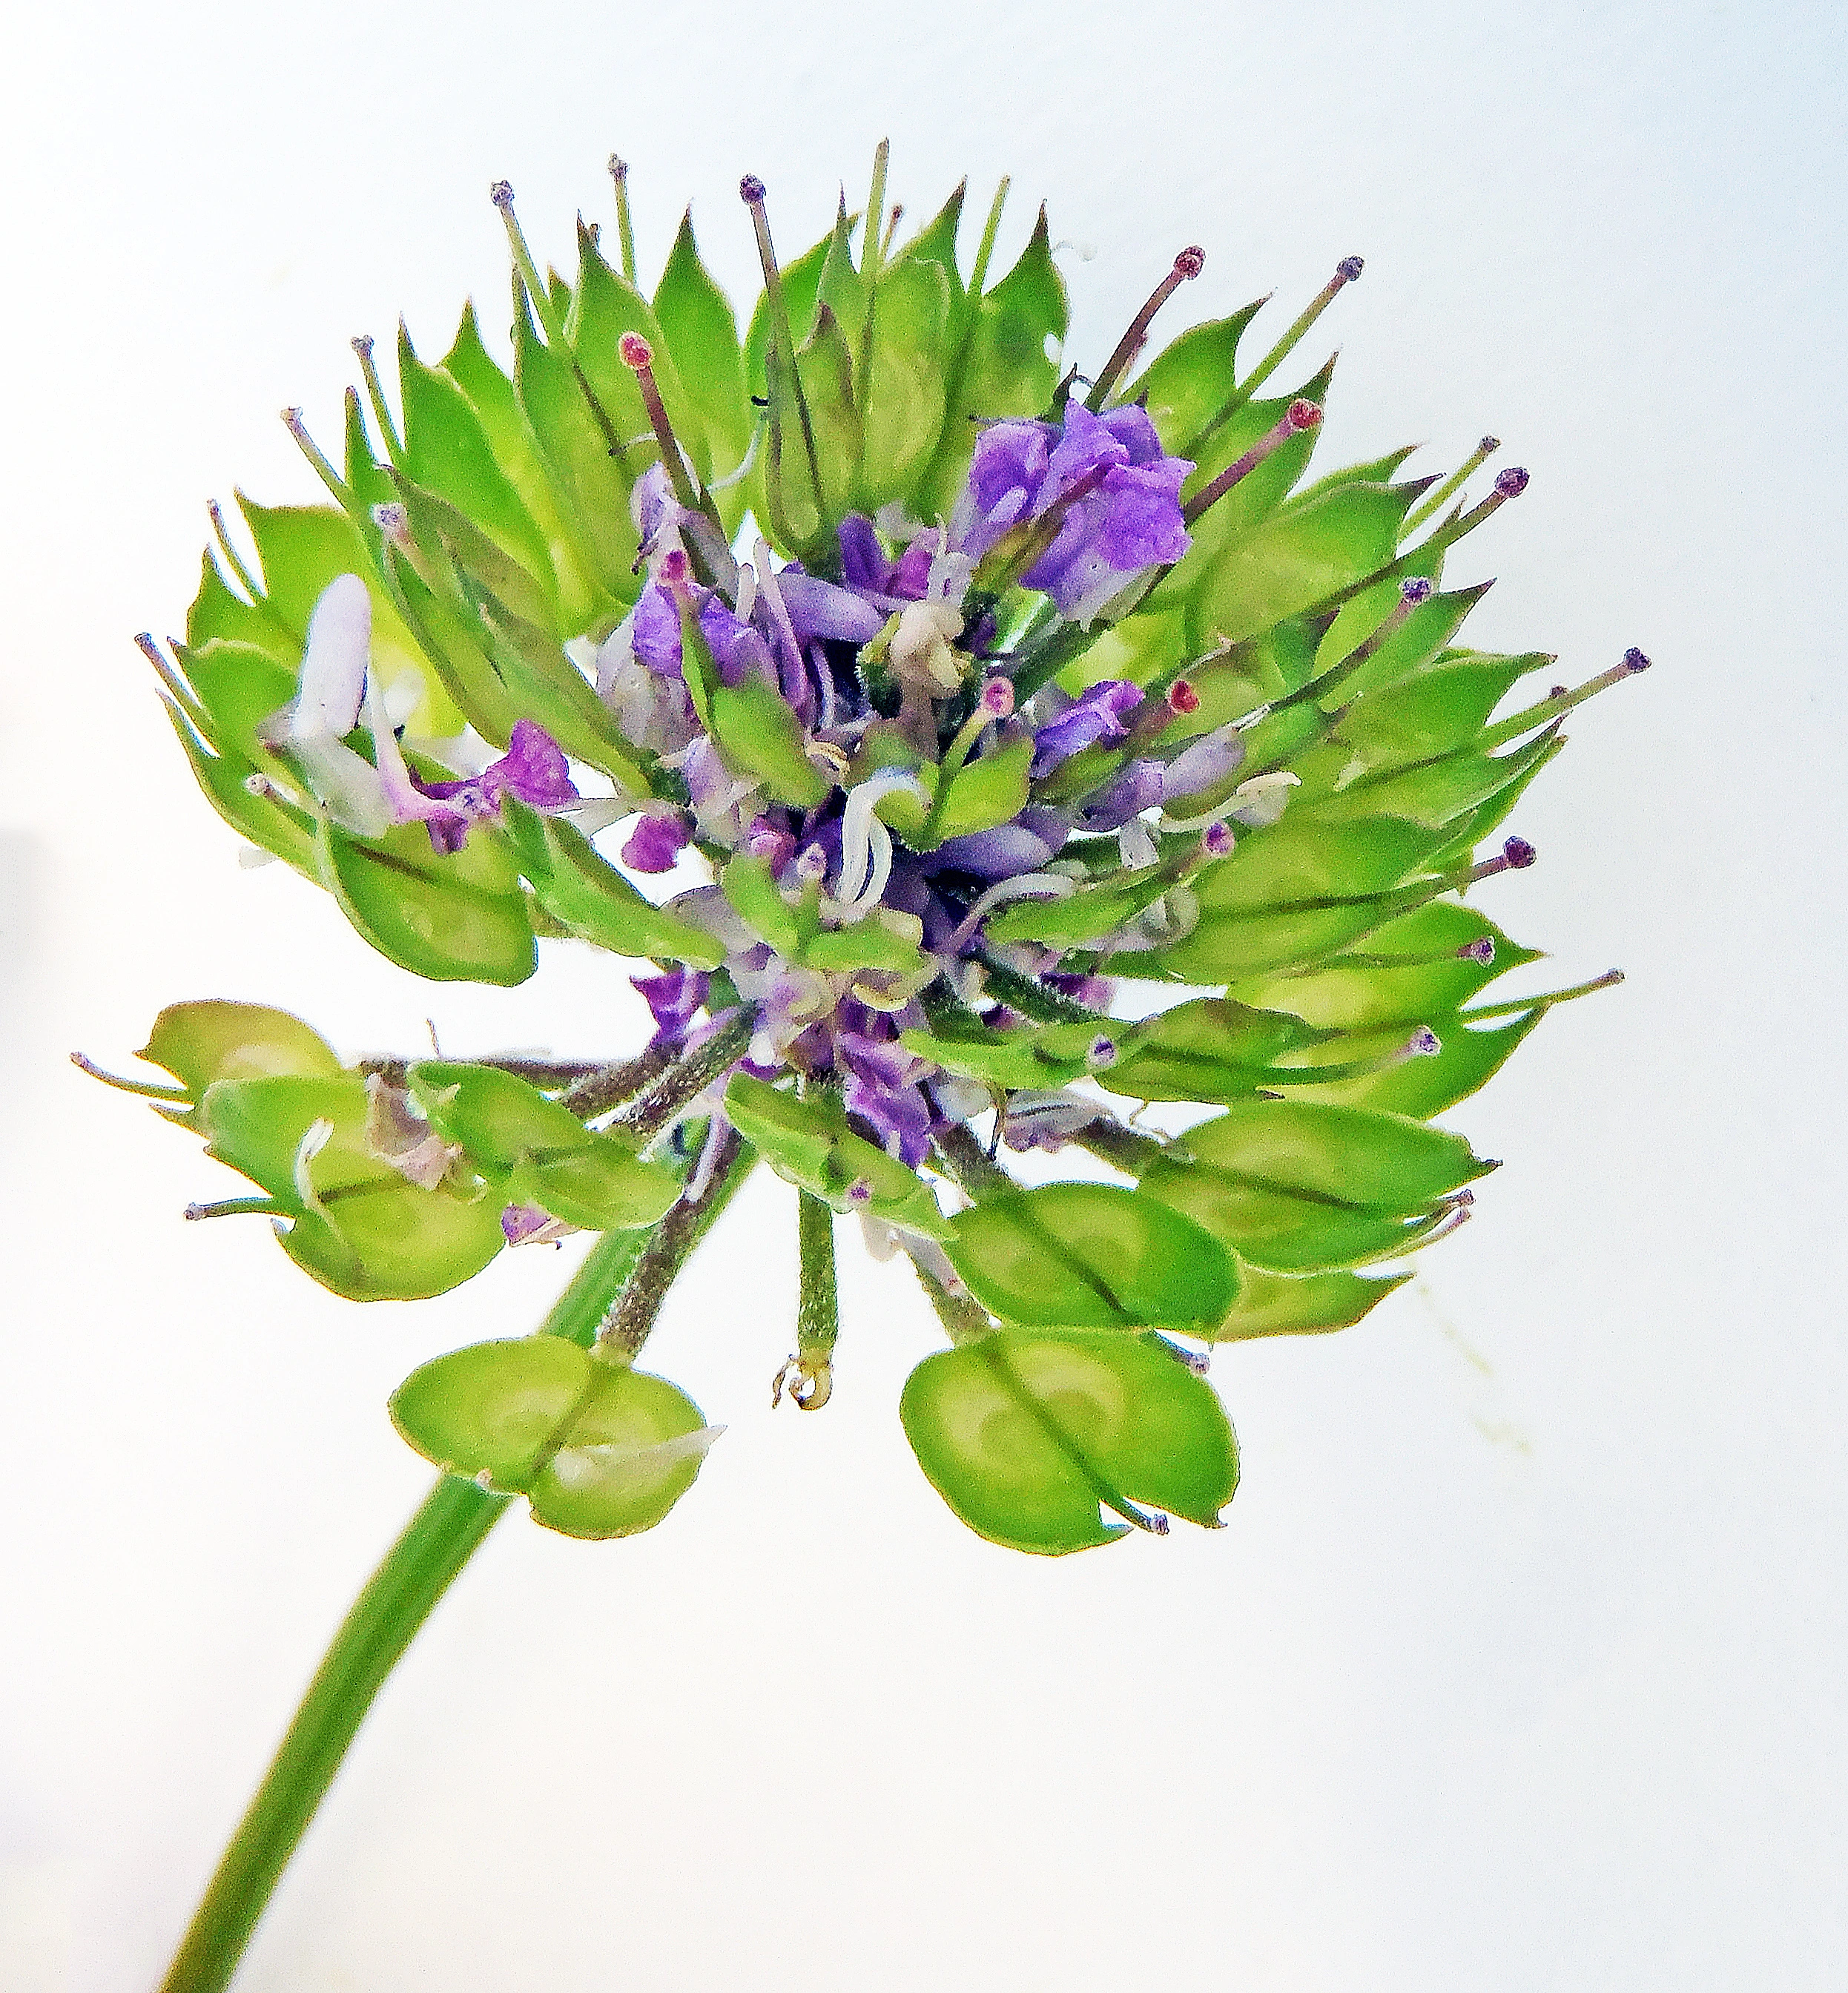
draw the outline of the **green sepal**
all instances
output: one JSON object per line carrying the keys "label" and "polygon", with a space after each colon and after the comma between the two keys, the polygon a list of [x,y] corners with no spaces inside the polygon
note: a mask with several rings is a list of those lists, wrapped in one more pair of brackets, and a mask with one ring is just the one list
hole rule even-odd
{"label": "green sepal", "polygon": [[1212,433],[1215,418],[1231,398],[1235,389],[1237,350],[1242,333],[1267,300],[1260,298],[1229,316],[1197,324],[1186,330],[1158,355],[1120,398],[1126,402],[1142,402],[1151,418],[1167,453],[1184,455],[1199,447]]}
{"label": "green sepal", "polygon": [[545,343],[535,327],[524,287],[517,282],[513,330],[515,386],[521,412],[535,437],[558,500],[560,513],[569,520],[596,582],[613,597],[627,602],[637,592],[633,568],[639,542],[630,512],[630,482],[621,461],[613,456],[584,385],[569,358]]}
{"label": "green sepal", "polygon": [[729,477],[742,461],[749,447],[753,419],[745,388],[743,357],[734,314],[726,296],[706,270],[699,255],[689,210],[684,215],[652,305],[696,422],[691,436],[681,436],[704,484]]}
{"label": "green sepal", "polygon": [[[735,1073],[727,1084],[726,1116],[779,1176],[827,1202],[837,1212],[866,1213],[925,1236],[946,1239],[951,1232],[927,1185],[908,1166],[852,1131],[839,1102],[829,1095],[813,1095],[804,1099],[744,1073]],[[849,1191],[858,1182],[871,1191],[864,1202],[849,1198]]]}
{"label": "green sepal", "polygon": [[640,1158],[631,1143],[587,1129],[569,1109],[517,1075],[492,1068],[456,1062],[422,1061],[411,1068],[406,1079],[411,1091],[432,1127],[446,1141],[460,1146],[477,1171],[492,1180],[519,1175],[516,1201],[535,1202],[552,1215],[587,1229],[630,1229],[652,1225],[664,1215],[679,1195],[679,1181],[669,1170]]}
{"label": "green sepal", "polygon": [[1202,652],[1223,641],[1235,642],[1315,606],[1393,560],[1403,517],[1423,487],[1413,483],[1401,485],[1356,484],[1334,487],[1299,506],[1278,510],[1225,550],[1201,578],[1189,602],[1187,629],[1192,648]]}
{"label": "green sepal", "polygon": [[818,891],[808,894],[794,905],[783,897],[769,860],[741,852],[728,862],[720,876],[720,886],[728,901],[756,935],[786,960],[794,960],[818,930]]}
{"label": "green sepal", "polygon": [[354,838],[324,819],[319,822],[316,850],[317,874],[360,935],[389,960],[431,980],[471,980],[512,987],[529,979],[537,966],[535,943],[504,843],[483,825],[474,826],[464,849],[452,854],[437,854],[419,822],[395,827],[377,841]]}
{"label": "green sepal", "polygon": [[[931,849],[955,837],[975,833],[1011,821],[1026,805],[1033,743],[1023,741],[967,763],[952,778],[942,812],[929,843],[919,843],[907,837],[915,850]],[[904,792],[895,790],[881,802],[901,797]]]}
{"label": "green sepal", "polygon": [[604,860],[581,831],[562,819],[544,815],[514,798],[503,800],[504,816],[518,863],[544,911],[572,935],[626,957],[640,959],[665,956],[698,969],[714,969],[724,961],[724,946],[715,937],[645,899],[622,872]]}
{"label": "green sepal", "polygon": [[1016,264],[985,296],[965,296],[962,313],[967,327],[949,376],[941,443],[921,477],[910,506],[923,518],[948,514],[959,494],[972,455],[979,419],[1037,415],[1049,405],[1058,378],[1057,366],[1045,353],[1048,340],[1064,340],[1070,316],[1063,278],[1054,262],[1046,211],[1042,206],[1031,238]]}
{"label": "green sepal", "polygon": [[1304,1271],[1358,1264],[1406,1250],[1425,1235],[1443,1198],[1495,1167],[1475,1158],[1465,1139],[1396,1115],[1293,1099],[1238,1103],[1187,1131],[1184,1141],[1190,1161],[1163,1155],[1140,1174],[1143,1192],[1188,1215],[1246,1260],[1273,1270]]}
{"label": "green sepal", "polygon": [[1300,813],[1330,823],[1351,816],[1389,815],[1441,829],[1470,816],[1491,798],[1501,795],[1559,750],[1565,743],[1553,729],[1549,729],[1526,746],[1502,756],[1460,750],[1422,763],[1360,778],[1341,794],[1307,805]]}
{"label": "green sepal", "polygon": [[[1333,738],[1373,771],[1415,764],[1464,747],[1473,740],[1515,682],[1550,661],[1538,653],[1512,657],[1466,652],[1423,665],[1352,700],[1338,721]],[[1407,620],[1407,631],[1419,613],[1433,605],[1426,602]],[[1337,696],[1351,696],[1355,689],[1351,682]],[[1378,661],[1382,651],[1368,661],[1368,669]]]}
{"label": "green sepal", "polygon": [[985,921],[984,932],[995,943],[1031,940],[1055,948],[1068,949],[1098,941],[1114,933],[1177,884],[1173,874],[1160,867],[1111,874],[1095,884],[1081,885],[1063,899],[1021,899],[1009,904]]}
{"label": "green sepal", "polygon": [[[364,1301],[423,1298],[447,1291],[478,1273],[504,1246],[499,1202],[482,1190],[467,1195],[443,1187],[425,1191],[372,1154],[366,1140],[367,1094],[363,1075],[342,1072],[336,1075],[219,1080],[206,1090],[196,1117],[210,1154],[256,1181],[292,1219],[277,1234],[284,1249],[311,1276],[347,1298]],[[332,1134],[306,1167],[316,1204],[303,1200],[296,1179],[296,1160],[304,1138],[319,1120],[332,1123]]]}
{"label": "green sepal", "polygon": [[1139,1500],[1211,1528],[1235,1491],[1238,1472],[1236,1442],[1222,1407],[1210,1387],[1157,1344],[1131,1337],[1006,1332],[924,1359],[908,1378],[900,1399],[900,1421],[922,1469],[955,1514],[975,1532],[1006,1547],[1053,1556],[1109,1543],[1126,1533],[1124,1525],[1100,1521],[1100,1504],[1120,1513]]}
{"label": "green sepal", "polygon": [[807,757],[801,723],[775,690],[753,673],[733,687],[716,682],[709,691],[712,733],[727,764],[743,775],[757,779],[774,799],[804,810],[818,807],[832,792],[832,784]]}
{"label": "green sepal", "polygon": [[955,1217],[947,1251],[952,1263],[976,1299],[1003,1321],[1024,1327],[1120,1331],[1162,1327],[1189,1334],[1222,1321],[1236,1297],[1238,1276],[1233,1261],[1218,1242],[1182,1214],[1124,1186],[1089,1183],[1056,1183],[989,1198]]}
{"label": "green sepal", "polygon": [[333,1048],[304,1021],[289,1013],[268,1007],[220,1000],[203,1000],[170,1005],[159,1013],[139,1058],[166,1070],[186,1088],[196,1107],[207,1089],[217,1081],[279,1076],[330,1077],[342,1072],[341,1062]]}
{"label": "green sepal", "polygon": [[870,512],[905,495],[934,453],[943,432],[946,404],[944,336],[951,307],[951,291],[944,272],[934,261],[900,261],[886,268],[876,286],[869,383],[863,383],[862,456],[856,495],[861,507]]}
{"label": "green sepal", "polygon": [[178,646],[177,655],[187,682],[211,723],[213,744],[221,753],[231,749],[253,766],[262,751],[257,730],[261,723],[274,716],[295,697],[298,672],[268,650],[244,641],[213,638],[201,647]]}
{"label": "green sepal", "polygon": [[[1510,1020],[1472,1025],[1469,1012],[1428,1011],[1419,1019],[1436,1035],[1441,1048],[1434,1055],[1411,1058],[1371,1074],[1291,1086],[1292,1099],[1335,1102],[1379,1109],[1423,1120],[1443,1113],[1484,1085],[1540,1021],[1547,1007],[1542,1003]],[[1337,1042],[1337,1058],[1363,1061],[1389,1053],[1404,1038],[1403,1028],[1344,1034]]]}
{"label": "green sepal", "polygon": [[284,860],[310,877],[317,877],[315,835],[307,814],[269,795],[254,795],[245,786],[246,778],[255,771],[242,758],[211,752],[191,721],[171,698],[162,696],[163,706],[200,788],[224,822],[251,843]]}
{"label": "green sepal", "polygon": [[1405,909],[1397,888],[1419,871],[1424,855],[1442,839],[1443,832],[1389,817],[1365,817],[1327,825],[1286,815],[1281,822],[1241,841],[1230,856],[1202,869],[1190,882],[1198,897],[1201,916],[1192,932],[1149,955],[1163,973],[1201,983],[1228,982],[1322,959]]}
{"label": "green sepal", "polygon": [[1382,1277],[1365,1277],[1340,1270],[1301,1276],[1280,1274],[1253,1267],[1242,1268],[1239,1299],[1226,1319],[1207,1340],[1220,1343],[1283,1335],[1325,1333],[1355,1325],[1385,1297],[1412,1277],[1409,1272]]}
{"label": "green sepal", "polygon": [[1099,1017],[1094,1022],[1017,1025],[1004,1030],[989,1028],[972,1014],[967,1020],[941,1018],[930,1030],[913,1029],[900,1032],[901,1042],[911,1051],[954,1073],[1007,1090],[1055,1089],[1068,1084],[1091,1072],[1091,1051],[1101,1035],[1120,1048],[1133,1038],[1137,1028]]}
{"label": "green sepal", "polygon": [[1276,1083],[1276,1066],[1283,1056],[1321,1044],[1330,1034],[1280,1010],[1254,1009],[1233,1000],[1208,998],[1182,1003],[1147,1020],[1127,1037],[1118,1061],[1097,1073],[1098,1084],[1110,1092],[1134,1099],[1223,1102],[1248,1098],[1259,1088]]}
{"label": "green sepal", "polygon": [[658,1525],[692,1483],[716,1431],[706,1427],[694,1403],[668,1380],[603,1362],[573,1344],[548,1336],[483,1342],[436,1359],[412,1373],[389,1401],[394,1424],[414,1449],[446,1472],[476,1479],[500,1492],[526,1494],[535,1521],[569,1536],[596,1540],[635,1534]]}
{"label": "green sepal", "polygon": [[479,415],[463,389],[445,371],[426,366],[418,357],[401,323],[398,348],[400,393],[405,426],[405,448],[399,469],[409,482],[442,498],[491,537],[543,585],[555,615],[555,583],[547,538],[504,468]]}
{"label": "green sepal", "polygon": [[[1245,1003],[1292,1012],[1318,1026],[1352,1031],[1371,1027],[1410,1028],[1463,1007],[1491,982],[1509,970],[1542,959],[1539,953],[1513,942],[1498,926],[1470,906],[1450,901],[1434,901],[1376,928],[1359,949],[1337,955],[1311,972],[1239,984],[1234,993]],[[1492,959],[1485,964],[1460,952],[1487,939],[1493,946]]]}

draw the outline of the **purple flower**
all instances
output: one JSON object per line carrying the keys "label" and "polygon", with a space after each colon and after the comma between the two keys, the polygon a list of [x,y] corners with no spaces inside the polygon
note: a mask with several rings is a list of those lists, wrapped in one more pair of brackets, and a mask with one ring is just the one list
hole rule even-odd
{"label": "purple flower", "polygon": [[1067,620],[1085,623],[1138,572],[1155,562],[1179,559],[1190,543],[1180,512],[1179,492],[1192,463],[1166,455],[1147,411],[1131,404],[1100,416],[1071,402],[1060,432],[1036,421],[992,424],[978,440],[968,484],[956,509],[952,543],[978,559],[1022,521],[1041,517],[1083,481],[1093,487],[1065,510],[1055,539],[1023,577],[1025,585],[1048,593]]}
{"label": "purple flower", "polygon": [[1035,779],[1045,776],[1078,752],[1099,742],[1112,742],[1126,738],[1128,730],[1123,721],[1140,706],[1144,695],[1138,687],[1126,681],[1102,680],[1090,688],[1037,730],[1036,750],[1030,772]]}
{"label": "purple flower", "polygon": [[579,793],[570,778],[567,758],[556,741],[535,721],[523,718],[514,723],[507,751],[476,776],[454,781],[426,782],[412,775],[417,790],[427,797],[453,805],[453,813],[430,818],[427,825],[433,847],[447,854],[463,848],[470,823],[498,815],[504,797],[510,795],[537,810],[554,810],[579,799]]}
{"label": "purple flower", "polygon": [[[725,685],[735,687],[754,672],[774,685],[777,679],[768,643],[759,630],[736,617],[715,593],[702,603],[699,617],[700,629]],[[630,634],[634,655],[651,671],[662,678],[678,681],[683,679],[680,612],[671,593],[657,584],[644,591],[634,612]]]}
{"label": "purple flower", "polygon": [[1206,735],[1188,744],[1163,771],[1160,800],[1165,802],[1198,794],[1218,785],[1241,766],[1246,755],[1244,741],[1235,731],[1228,727]]}
{"label": "purple flower", "polygon": [[1035,515],[1051,453],[1054,430],[1039,422],[1009,421],[989,424],[977,439],[968,479],[951,522],[952,544],[973,559],[980,560],[1010,529]]}
{"label": "purple flower", "polygon": [[871,520],[863,514],[849,514],[841,523],[837,535],[842,559],[842,579],[849,588],[876,593],[887,593],[891,568]]}
{"label": "purple flower", "polygon": [[620,853],[624,863],[637,871],[649,873],[664,873],[671,869],[682,849],[691,841],[692,832],[681,812],[669,806],[645,810],[639,817]]}
{"label": "purple flower", "polygon": [[849,590],[787,567],[776,575],[776,587],[801,643],[816,639],[849,641],[857,644],[869,641],[883,627],[886,617],[880,610]]}
{"label": "purple flower", "polygon": [[1079,812],[1079,827],[1088,832],[1096,832],[1116,829],[1164,798],[1163,768],[1160,761],[1138,758],[1129,762],[1106,788],[1088,798]]}
{"label": "purple flower", "polygon": [[705,973],[681,967],[656,976],[631,979],[632,986],[644,997],[651,1011],[657,1029],[651,1044],[662,1051],[677,1051],[685,1041],[691,1020],[707,1001],[710,980]]}
{"label": "purple flower", "polygon": [[870,1125],[880,1146],[914,1169],[921,1164],[928,1153],[933,1118],[930,1104],[918,1085],[893,1087],[856,1076],[849,1082],[843,1101],[848,1112]]}

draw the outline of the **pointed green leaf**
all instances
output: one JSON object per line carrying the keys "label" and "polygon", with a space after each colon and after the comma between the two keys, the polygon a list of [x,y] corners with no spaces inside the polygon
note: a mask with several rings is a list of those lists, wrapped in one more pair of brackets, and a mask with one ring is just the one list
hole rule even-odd
{"label": "pointed green leaf", "polygon": [[1221,1321],[1236,1297],[1237,1271],[1222,1247],[1181,1215],[1122,1185],[1061,1182],[992,1198],[956,1215],[947,1249],[953,1265],[979,1302],[1005,1321],[1024,1326],[1096,1329],[1167,1328],[1185,1332]]}
{"label": "pointed green leaf", "polygon": [[654,301],[654,310],[699,425],[695,436],[684,439],[705,482],[725,477],[736,469],[749,446],[753,419],[745,390],[743,360],[735,318],[728,298],[707,272],[698,254],[689,210],[684,217]]}
{"label": "pointed green leaf", "polygon": [[1142,1500],[1210,1528],[1237,1488],[1237,1447],[1224,1411],[1211,1389],[1157,1345],[1130,1337],[1048,1335],[1009,1332],[927,1358],[910,1376],[900,1400],[900,1420],[922,1468],[955,1513],[976,1532],[1009,1548],[1054,1555],[1108,1543],[1125,1533],[1121,1525],[1101,1523],[1098,1507]]}
{"label": "pointed green leaf", "polygon": [[716,969],[724,959],[724,946],[712,935],[647,901],[620,871],[606,862],[576,826],[561,819],[543,816],[511,798],[503,805],[519,867],[546,912],[576,936],[631,959],[667,957],[699,969]]}
{"label": "pointed green leaf", "polygon": [[1216,1342],[1245,1340],[1272,1335],[1328,1332],[1355,1325],[1382,1300],[1412,1277],[1409,1273],[1383,1277],[1365,1277],[1341,1270],[1300,1276],[1283,1275],[1252,1267],[1242,1270],[1241,1292],[1232,1311],[1209,1339]]}

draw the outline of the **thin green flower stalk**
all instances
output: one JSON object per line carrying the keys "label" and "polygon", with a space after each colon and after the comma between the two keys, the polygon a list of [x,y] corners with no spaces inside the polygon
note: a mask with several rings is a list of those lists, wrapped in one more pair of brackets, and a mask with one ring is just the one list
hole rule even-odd
{"label": "thin green flower stalk", "polygon": [[167,1984],[220,1987],[380,1681],[475,1545],[518,1496],[543,1526],[593,1540],[657,1526],[691,1487],[718,1430],[677,1386],[636,1366],[685,1259],[757,1161],[792,1188],[799,1272],[770,1395],[818,1412],[852,1388],[835,1257],[842,1218],[879,1259],[908,1258],[945,1332],[903,1391],[904,1434],[951,1513],[997,1545],[1052,1556],[1221,1520],[1239,1477],[1233,1428],[1204,1371],[1218,1345],[1351,1326],[1406,1278],[1406,1256],[1466,1222],[1494,1164],[1437,1121],[1488,1081],[1554,1008],[1619,979],[1485,1002],[1496,979],[1537,960],[1477,904],[1536,856],[1505,824],[1582,703],[1646,668],[1643,653],[1535,699],[1515,689],[1554,658],[1471,648],[1460,628],[1488,584],[1447,571],[1529,479],[1510,467],[1472,496],[1493,437],[1447,475],[1401,478],[1409,450],[1340,469],[1317,463],[1334,363],[1294,378],[1296,351],[1363,267],[1351,256],[1252,365],[1240,350],[1264,299],[1147,348],[1177,294],[1211,282],[1204,249],[1182,249],[1105,357],[1066,352],[1067,301],[1043,209],[1013,267],[992,279],[1006,183],[965,272],[962,188],[907,239],[880,146],[866,207],[793,259],[779,255],[760,179],[739,187],[765,285],[742,329],[682,219],[652,295],[640,289],[629,167],[613,157],[614,262],[582,221],[571,274],[541,269],[503,181],[491,190],[513,261],[506,343],[492,350],[473,304],[435,364],[400,330],[394,391],[365,337],[336,450],[285,415],[330,503],[240,508],[251,557],[219,509],[183,642],[139,641],[195,779],[249,850],[330,894],[363,942],[425,979],[520,986],[556,950],[597,949],[648,1024],[586,1058],[343,1057],[287,1010],[206,1000],[162,1011],[142,1056],[166,1078],[122,1080],[254,1187],[189,1216],[264,1216],[302,1271],[356,1301],[444,1294],[510,1249],[596,1232],[585,1268],[541,1333],[434,1355],[391,1397],[397,1430],[445,1475],[340,1633]]}

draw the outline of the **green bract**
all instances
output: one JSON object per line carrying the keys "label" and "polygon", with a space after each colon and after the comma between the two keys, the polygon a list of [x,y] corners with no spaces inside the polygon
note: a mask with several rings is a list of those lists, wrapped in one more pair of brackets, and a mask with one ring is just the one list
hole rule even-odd
{"label": "green bract", "polygon": [[[1648,659],[1523,704],[1514,689],[1552,658],[1469,648],[1460,631],[1487,584],[1445,573],[1459,542],[1525,485],[1522,470],[1464,496],[1494,439],[1449,479],[1402,477],[1407,450],[1334,470],[1316,461],[1333,361],[1310,373],[1292,354],[1360,265],[1350,258],[1283,339],[1248,359],[1255,304],[1186,330],[1135,369],[1150,319],[1204,259],[1184,251],[1113,357],[1064,351],[1067,305],[1044,212],[1006,273],[992,271],[1001,207],[965,230],[962,188],[907,241],[841,207],[824,241],[780,260],[761,186],[741,186],[766,282],[742,326],[682,220],[652,294],[639,282],[626,203],[610,249],[581,222],[569,271],[542,273],[499,186],[516,279],[504,326],[467,308],[440,360],[400,333],[391,396],[366,340],[336,451],[288,417],[332,502],[241,508],[252,560],[223,522],[174,658],[145,643],[196,778],[237,834],[329,891],[367,944],[425,979],[518,986],[557,944],[599,949],[651,1007],[649,1042],[585,1060],[342,1058],[288,1013],[210,1002],[163,1011],[143,1055],[178,1083],[131,1082],[261,1192],[193,1212],[261,1211],[306,1271],[354,1299],[439,1294],[513,1245],[585,1229],[613,1300],[563,1333],[458,1350],[415,1371],[391,1407],[410,1444],[570,1534],[608,1537],[652,1526],[692,1482],[713,1431],[675,1387],[633,1366],[674,1275],[756,1158],[798,1190],[801,1268],[791,1395],[817,1410],[834,1388],[836,1213],[913,1262],[952,1340],[905,1387],[904,1427],[933,1483],[969,1526],[1013,1548],[1057,1554],[1179,1516],[1213,1526],[1238,1479],[1231,1426],[1184,1348],[1351,1325],[1408,1276],[1366,1273],[1460,1223],[1490,1164],[1431,1121],[1483,1084],[1569,990],[1485,1002],[1491,982],[1539,959],[1475,908],[1471,888],[1533,857],[1521,839],[1477,856],[1550,758],[1572,708]],[[1112,1181],[1020,1181],[1002,1156],[1074,1146]],[[865,215],[888,212],[883,147]]]}

